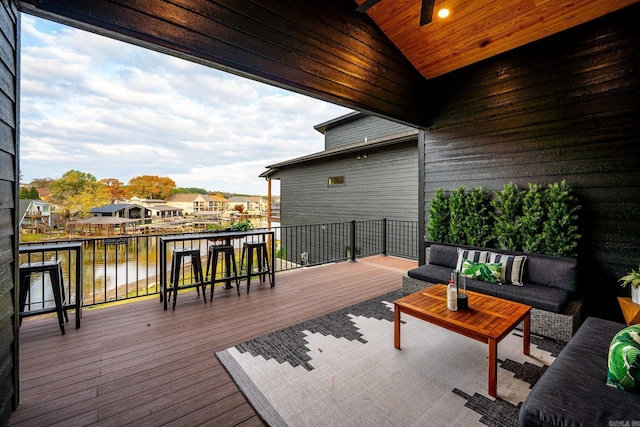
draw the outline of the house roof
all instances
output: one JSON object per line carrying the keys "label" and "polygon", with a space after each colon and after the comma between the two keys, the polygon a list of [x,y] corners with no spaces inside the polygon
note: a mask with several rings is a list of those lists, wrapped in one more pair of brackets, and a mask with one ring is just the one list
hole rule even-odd
{"label": "house roof", "polygon": [[173,194],[166,200],[169,202],[191,202],[195,200],[200,197],[206,199],[208,196],[204,194],[194,193],[179,193],[177,194]]}
{"label": "house roof", "polygon": [[327,129],[353,121],[358,119],[362,117],[366,117],[368,115],[357,111],[355,111],[338,117],[317,125],[313,127],[322,134],[326,133]]}
{"label": "house roof", "polygon": [[413,140],[417,141],[418,129],[412,129],[407,131],[378,138],[371,139],[337,147],[319,152],[288,160],[267,166],[268,170],[259,175],[261,177],[269,177],[278,170],[284,167],[320,160],[351,153],[359,152],[363,150],[372,150],[407,142]]}
{"label": "house roof", "polygon": [[258,196],[233,196],[228,199],[228,202],[259,202],[264,199]]}
{"label": "house roof", "polygon": [[20,223],[22,221],[30,205],[34,203],[42,205],[50,205],[50,204],[41,200],[25,199],[20,199],[19,202],[19,210],[18,214]]}
{"label": "house roof", "polygon": [[134,206],[139,206],[135,204],[108,204],[98,207],[94,207],[90,209],[91,214],[92,213],[113,213],[118,212],[127,208],[127,207]]}
{"label": "house roof", "polygon": [[173,206],[165,205],[155,205],[155,206],[147,208],[147,209],[151,210],[166,211],[183,211],[184,209]]}

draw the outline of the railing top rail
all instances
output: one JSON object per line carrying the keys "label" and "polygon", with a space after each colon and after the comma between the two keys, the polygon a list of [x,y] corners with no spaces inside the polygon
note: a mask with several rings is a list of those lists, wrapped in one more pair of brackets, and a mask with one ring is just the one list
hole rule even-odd
{"label": "railing top rail", "polygon": [[60,250],[76,250],[82,247],[82,243],[78,242],[68,243],[52,243],[29,245],[19,245],[19,252],[22,253],[38,252]]}
{"label": "railing top rail", "polygon": [[197,233],[191,234],[177,235],[163,236],[159,238],[163,242],[170,242],[187,240],[208,239],[216,238],[214,239],[235,238],[233,237],[239,238],[249,236],[271,234],[275,233],[271,230],[263,229],[254,229],[256,230],[240,231],[218,232]]}

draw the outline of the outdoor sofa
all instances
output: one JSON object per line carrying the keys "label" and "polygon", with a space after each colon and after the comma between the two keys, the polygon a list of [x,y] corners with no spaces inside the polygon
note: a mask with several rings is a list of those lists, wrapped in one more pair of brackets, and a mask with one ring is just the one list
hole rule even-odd
{"label": "outdoor sofa", "polygon": [[570,340],[582,321],[582,302],[577,293],[576,269],[577,263],[576,259],[493,249],[437,243],[432,243],[427,252],[427,263],[409,271],[403,278],[402,285],[403,293],[407,295],[438,283],[445,284],[450,280],[451,272],[455,270],[458,259],[458,249],[472,251],[526,257],[521,285],[492,283],[466,278],[466,289],[473,291],[526,304],[532,306],[531,317],[531,333],[566,342]]}
{"label": "outdoor sofa", "polygon": [[609,346],[615,334],[627,325],[593,317],[589,317],[534,386],[520,410],[519,417],[521,427],[580,426],[627,426],[640,425],[640,393],[636,391],[624,391],[606,384],[607,380]]}

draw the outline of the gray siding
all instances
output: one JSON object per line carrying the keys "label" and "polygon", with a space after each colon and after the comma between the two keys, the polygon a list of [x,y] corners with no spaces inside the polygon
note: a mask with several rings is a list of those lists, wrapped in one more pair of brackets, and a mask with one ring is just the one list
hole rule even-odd
{"label": "gray siding", "polygon": [[[355,155],[313,164],[305,164],[295,167],[289,167],[278,172],[274,177],[281,180],[281,220],[283,225],[292,225],[359,220],[368,220],[386,218],[393,220],[418,221],[418,170],[417,141],[390,148],[383,152],[367,153],[367,158],[358,160]],[[344,176],[346,181],[344,186],[328,187],[328,178],[333,176]]]}
{"label": "gray siding", "polygon": [[365,137],[369,140],[385,136],[404,132],[414,129],[408,126],[373,116],[363,116],[354,120],[334,126],[330,126],[325,133],[325,150],[364,141]]}
{"label": "gray siding", "polygon": [[565,179],[573,187],[582,207],[580,214],[580,232],[582,236],[578,249],[579,287],[592,314],[622,320],[616,296],[630,293],[619,286],[618,279],[631,268],[637,268],[640,257],[640,226],[638,220],[640,204],[640,32],[637,25],[640,14],[639,4],[572,30],[442,77],[433,83],[443,92],[431,129],[424,133],[424,215],[428,215],[428,203],[439,186],[450,192],[461,185],[468,189],[478,185],[497,191],[512,180],[524,189],[529,182],[545,185]]}
{"label": "gray siding", "polygon": [[17,195],[18,155],[17,132],[18,115],[17,100],[17,44],[18,14],[12,2],[0,2],[0,92],[0,385],[0,425],[6,425],[12,412],[18,401],[18,375],[17,371],[18,349],[17,341],[18,337],[17,320],[15,316],[17,304],[15,281],[16,277],[17,241],[16,233],[17,225]]}

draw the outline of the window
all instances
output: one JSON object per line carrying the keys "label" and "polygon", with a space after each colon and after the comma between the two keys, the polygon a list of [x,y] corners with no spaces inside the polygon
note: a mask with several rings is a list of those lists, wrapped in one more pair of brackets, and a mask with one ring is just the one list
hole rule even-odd
{"label": "window", "polygon": [[345,177],[343,176],[337,176],[335,177],[329,177],[328,182],[329,187],[334,186],[345,185]]}

